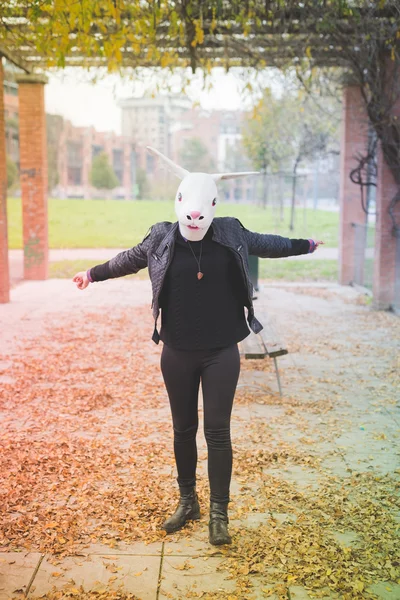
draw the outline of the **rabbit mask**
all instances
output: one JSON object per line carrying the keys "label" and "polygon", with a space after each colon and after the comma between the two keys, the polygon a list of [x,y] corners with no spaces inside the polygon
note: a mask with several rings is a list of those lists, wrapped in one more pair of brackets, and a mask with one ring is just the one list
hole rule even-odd
{"label": "rabbit mask", "polygon": [[229,179],[258,174],[258,172],[248,172],[217,174],[191,173],[173,162],[157,150],[151,147],[147,146],[147,151],[163,160],[166,164],[168,169],[181,179],[175,198],[175,211],[178,219],[180,232],[183,237],[190,241],[199,241],[203,239],[207,232],[214,218],[218,196],[216,182]]}

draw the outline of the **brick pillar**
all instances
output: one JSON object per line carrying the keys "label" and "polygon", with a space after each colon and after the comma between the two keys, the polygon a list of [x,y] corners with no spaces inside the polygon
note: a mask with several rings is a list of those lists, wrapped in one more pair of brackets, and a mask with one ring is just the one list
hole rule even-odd
{"label": "brick pillar", "polygon": [[353,224],[366,225],[366,215],[362,208],[360,186],[352,182],[349,176],[351,171],[357,164],[356,156],[360,153],[365,153],[368,141],[368,119],[364,103],[359,86],[355,85],[349,85],[344,88],[343,99],[343,107],[341,151],[340,204],[339,258],[339,282],[345,286],[353,282],[355,268],[355,229]]}
{"label": "brick pillar", "polygon": [[46,125],[44,102],[44,84],[48,82],[46,76],[35,74],[17,76],[19,101],[20,170],[22,199],[24,262],[24,279],[42,280],[48,278],[48,222],[47,199],[47,158]]}
{"label": "brick pillar", "polygon": [[6,157],[5,124],[4,99],[4,74],[1,55],[0,58],[0,303],[5,303],[9,302],[9,290],[10,284],[9,273],[8,250],[7,206],[7,180]]}
{"label": "brick pillar", "polygon": [[[373,293],[374,299],[374,306],[379,309],[393,308],[400,311],[400,200],[392,207],[395,226],[389,212],[391,202],[395,195],[400,192],[400,185],[396,182],[392,172],[384,159],[382,150],[379,144],[378,155],[378,177],[376,195],[376,209],[377,213],[376,220]],[[400,117],[400,69],[397,75],[391,70],[390,90],[389,94],[393,95],[390,103],[393,107],[391,112],[399,121]]]}

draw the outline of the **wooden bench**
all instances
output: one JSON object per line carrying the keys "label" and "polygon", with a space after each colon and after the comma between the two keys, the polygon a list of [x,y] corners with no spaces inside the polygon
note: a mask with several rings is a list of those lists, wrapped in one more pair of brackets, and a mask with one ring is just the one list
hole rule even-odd
{"label": "wooden bench", "polygon": [[267,357],[272,358],[274,361],[276,376],[280,395],[282,398],[282,391],[277,359],[278,357],[289,353],[282,341],[276,325],[272,317],[261,311],[256,308],[255,312],[258,319],[262,324],[264,328],[258,335],[253,332],[240,343],[240,350],[245,359],[263,359]]}

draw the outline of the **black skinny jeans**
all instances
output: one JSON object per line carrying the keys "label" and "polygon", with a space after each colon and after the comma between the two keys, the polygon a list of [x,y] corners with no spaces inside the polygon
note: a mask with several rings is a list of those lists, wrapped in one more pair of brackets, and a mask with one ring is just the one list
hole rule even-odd
{"label": "black skinny jeans", "polygon": [[232,470],[232,448],[230,434],[230,421],[234,397],[240,370],[240,357],[237,343],[223,349],[191,351],[176,350],[164,344],[161,357],[161,369],[169,398],[172,416],[174,433],[174,451],[178,474],[177,481],[183,492],[195,485],[196,479],[197,453],[196,435],[198,428],[198,396],[200,381],[202,385],[204,414],[204,432],[208,449],[208,472],[210,487],[210,501],[229,502],[229,492]]}

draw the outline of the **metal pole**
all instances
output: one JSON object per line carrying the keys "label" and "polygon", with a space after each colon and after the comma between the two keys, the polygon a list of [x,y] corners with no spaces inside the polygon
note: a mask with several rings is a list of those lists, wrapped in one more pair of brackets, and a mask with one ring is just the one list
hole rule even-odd
{"label": "metal pole", "polygon": [[278,368],[277,361],[276,357],[273,357],[274,362],[275,366],[276,373],[278,385],[280,397],[282,397],[282,391],[280,379],[279,372]]}
{"label": "metal pole", "polygon": [[395,283],[394,304],[394,308],[396,312],[400,310],[400,228],[396,226],[396,247],[395,270]]}

